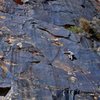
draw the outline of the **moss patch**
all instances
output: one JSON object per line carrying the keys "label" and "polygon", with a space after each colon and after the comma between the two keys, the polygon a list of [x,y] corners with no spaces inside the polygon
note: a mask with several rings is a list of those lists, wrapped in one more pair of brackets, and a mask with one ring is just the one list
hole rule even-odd
{"label": "moss patch", "polygon": [[84,32],[82,28],[76,26],[72,26],[68,28],[68,30],[73,32],[76,33],[83,33]]}
{"label": "moss patch", "polygon": [[100,33],[99,33],[95,35],[96,38],[99,42],[100,40]]}

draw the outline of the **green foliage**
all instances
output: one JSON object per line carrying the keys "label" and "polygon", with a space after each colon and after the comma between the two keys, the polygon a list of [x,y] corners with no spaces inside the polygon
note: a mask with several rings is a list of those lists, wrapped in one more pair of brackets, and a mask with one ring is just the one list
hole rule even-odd
{"label": "green foliage", "polygon": [[99,42],[100,40],[100,33],[98,33],[94,36],[96,37]]}
{"label": "green foliage", "polygon": [[76,33],[83,33],[84,32],[82,28],[76,26],[72,26],[68,28],[68,30],[73,32]]}

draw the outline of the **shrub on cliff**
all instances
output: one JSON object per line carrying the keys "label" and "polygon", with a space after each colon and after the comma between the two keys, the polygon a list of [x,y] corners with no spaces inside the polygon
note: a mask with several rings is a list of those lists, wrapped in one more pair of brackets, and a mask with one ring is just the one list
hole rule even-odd
{"label": "shrub on cliff", "polygon": [[94,17],[92,21],[88,21],[88,20],[84,18],[80,18],[79,21],[79,26],[71,26],[67,28],[69,30],[76,33],[80,33],[83,34],[83,32],[86,37],[95,39],[99,41],[100,41],[100,19],[98,19]]}
{"label": "shrub on cliff", "polygon": [[89,33],[90,27],[90,21],[88,21],[88,20],[84,18],[80,18],[79,21],[79,25],[84,31]]}

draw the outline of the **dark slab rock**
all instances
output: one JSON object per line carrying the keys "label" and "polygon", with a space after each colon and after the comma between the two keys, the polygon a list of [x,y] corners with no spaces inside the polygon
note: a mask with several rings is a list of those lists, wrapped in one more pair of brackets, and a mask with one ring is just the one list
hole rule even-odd
{"label": "dark slab rock", "polygon": [[[7,17],[4,19],[0,19],[0,30],[3,34],[0,41],[0,51],[4,53],[4,64],[9,71],[9,73],[4,77],[1,76],[4,71],[3,67],[0,67],[0,85],[9,84],[13,87],[8,97],[14,100],[52,100],[52,95],[58,91],[62,91],[66,88],[69,88],[74,91],[76,89],[81,91],[80,95],[82,100],[86,99],[91,100],[92,97],[90,95],[91,93],[99,95],[100,91],[99,86],[100,88],[100,70],[99,66],[100,66],[99,62],[100,58],[98,54],[92,50],[91,40],[86,38],[85,36],[70,32],[66,29],[62,25],[69,24],[73,25],[77,23],[77,18],[84,17],[91,19],[95,14],[95,8],[89,0],[84,2],[83,0],[74,1],[72,0],[67,0],[63,1],[57,0],[49,0],[47,3],[42,0],[38,1],[31,4],[25,4],[21,6],[15,4],[11,6],[15,8],[13,12],[9,12],[10,6],[8,3],[8,12],[0,12],[0,15]],[[72,61],[65,52],[69,50],[72,52],[77,59]],[[6,39],[10,36],[13,37],[14,41],[12,44],[7,43]],[[81,96],[81,93],[85,94],[89,93],[87,98],[86,94],[83,98],[83,95]],[[63,95],[59,100],[64,100],[65,98]],[[17,47],[20,42],[22,47]],[[99,42],[94,43],[99,46]],[[60,24],[61,26],[56,26]]]}
{"label": "dark slab rock", "polygon": [[[36,10],[35,8],[35,18],[40,19],[44,21],[46,21],[50,23],[51,21],[54,24],[58,25],[73,24],[73,23],[77,22],[77,18],[84,17],[88,18],[86,19],[91,19],[94,15],[95,17],[95,13],[96,11],[94,5],[93,7],[93,2],[91,1],[80,0],[76,1],[73,3],[73,0],[70,1],[68,0],[63,1],[63,2],[55,0],[56,1],[48,1],[48,4],[43,4],[42,6],[42,4],[38,7],[37,8]],[[68,19],[70,20],[67,20]]]}

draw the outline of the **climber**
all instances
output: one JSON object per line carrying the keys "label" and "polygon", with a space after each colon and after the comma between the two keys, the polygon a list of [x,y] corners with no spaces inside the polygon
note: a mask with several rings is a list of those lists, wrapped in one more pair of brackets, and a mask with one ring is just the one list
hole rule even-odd
{"label": "climber", "polygon": [[65,55],[66,53],[68,57],[71,61],[76,60],[77,60],[77,59],[72,51],[68,50],[64,52]]}

